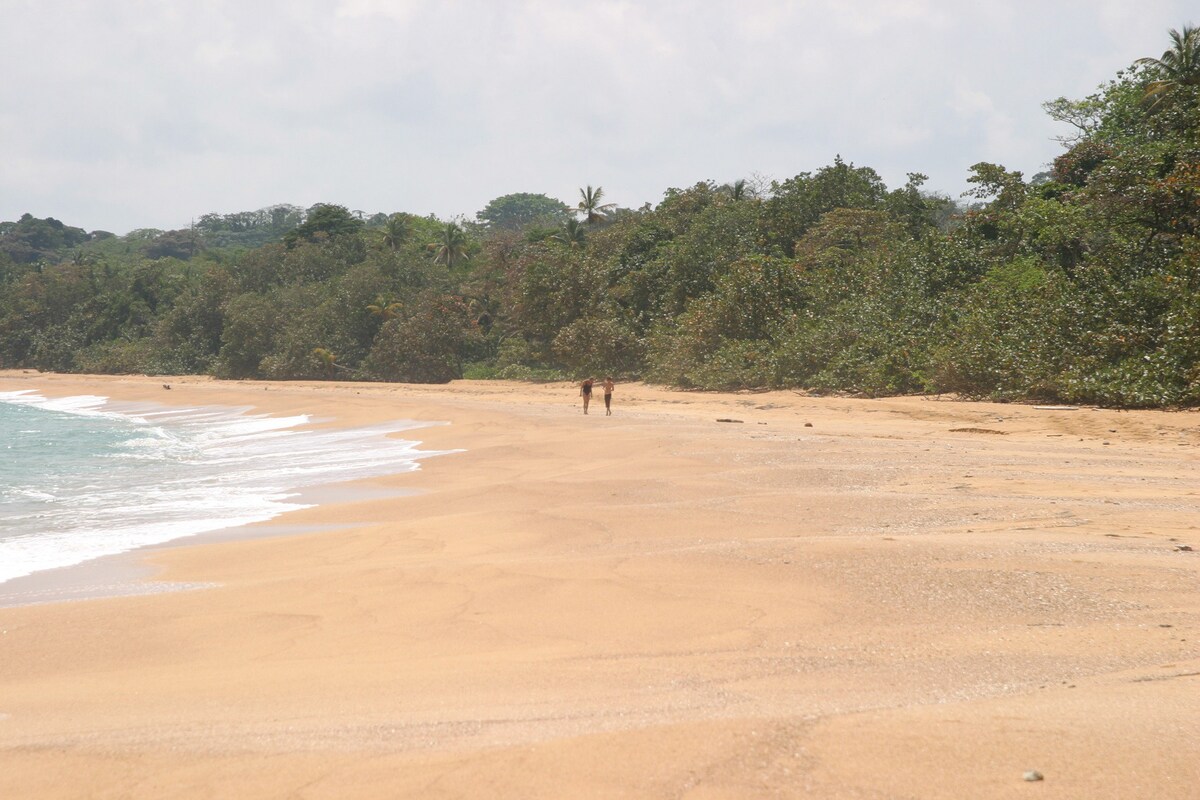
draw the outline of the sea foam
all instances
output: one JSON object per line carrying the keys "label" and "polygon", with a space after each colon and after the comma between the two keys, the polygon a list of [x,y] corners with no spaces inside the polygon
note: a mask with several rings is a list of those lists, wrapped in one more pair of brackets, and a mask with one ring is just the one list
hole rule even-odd
{"label": "sea foam", "polygon": [[210,531],[264,521],[311,504],[301,502],[300,489],[415,470],[419,459],[452,451],[420,451],[417,442],[390,435],[437,423],[404,420],[364,427],[318,427],[308,415],[270,416],[237,407],[172,408],[147,404],[115,403],[94,395],[50,399],[31,391],[0,392],[0,581]]}

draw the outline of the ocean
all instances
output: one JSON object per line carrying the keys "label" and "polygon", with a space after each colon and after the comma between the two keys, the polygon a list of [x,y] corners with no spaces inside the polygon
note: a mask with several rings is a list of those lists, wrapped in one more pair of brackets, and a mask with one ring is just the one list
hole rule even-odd
{"label": "ocean", "polygon": [[309,487],[415,470],[419,459],[441,453],[417,450],[418,442],[388,435],[432,424],[405,420],[384,425],[354,428],[313,427],[308,415],[274,417],[238,408],[209,407],[183,408],[112,402],[98,395],[48,399],[30,391],[0,393],[0,582],[188,536],[267,520],[305,506],[299,490]]}

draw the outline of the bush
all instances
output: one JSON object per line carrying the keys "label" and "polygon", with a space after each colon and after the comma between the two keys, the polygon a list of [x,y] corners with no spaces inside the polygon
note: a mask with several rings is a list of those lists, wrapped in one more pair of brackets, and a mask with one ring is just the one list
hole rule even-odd
{"label": "bush", "polygon": [[1048,273],[1035,259],[1022,259],[994,268],[979,285],[963,293],[959,316],[933,358],[933,385],[939,390],[959,393],[969,397],[998,400],[1027,399],[1050,401],[1071,399],[1072,393],[1064,383],[1063,375],[1077,347],[1078,298],[1072,286],[1057,273]]}
{"label": "bush", "polygon": [[553,351],[575,375],[590,375],[605,374],[626,376],[635,372],[642,356],[641,343],[630,329],[612,318],[579,318],[562,329],[553,341]]}
{"label": "bush", "polygon": [[133,340],[113,340],[98,342],[88,346],[77,353],[75,361],[79,371],[87,373],[112,374],[177,374],[186,370],[172,369],[168,359],[160,358],[163,354],[156,350],[153,340],[148,338]]}
{"label": "bush", "polygon": [[380,331],[365,364],[371,375],[384,380],[417,383],[444,383],[463,376],[462,355],[481,339],[465,303],[460,298],[448,296],[426,296],[410,306],[406,306],[400,316],[387,322]]}
{"label": "bush", "polygon": [[51,372],[77,372],[76,353],[84,347],[87,341],[87,337],[79,322],[74,324],[64,324],[51,326],[37,332],[32,338],[31,350],[29,360],[36,369]]}
{"label": "bush", "polygon": [[259,377],[261,363],[273,350],[276,332],[279,327],[277,308],[266,296],[255,294],[244,294],[236,297],[226,306],[221,340],[222,346],[215,365],[216,376],[223,378],[242,378]]}
{"label": "bush", "polygon": [[858,298],[846,302],[816,322],[799,323],[780,336],[776,359],[776,384],[783,386],[797,386],[826,391],[844,391],[876,396],[912,393],[926,390],[928,333],[906,329],[904,319],[892,319],[869,298]]}
{"label": "bush", "polygon": [[648,343],[647,378],[672,385],[703,389],[764,387],[774,384],[775,364],[771,354],[781,320],[787,319],[804,304],[804,289],[800,273],[793,263],[780,259],[757,257],[736,262],[718,281],[715,290],[690,302],[685,313],[674,319],[661,322],[652,330]]}
{"label": "bush", "polygon": [[767,387],[773,384],[773,376],[778,371],[769,341],[732,340],[726,342],[711,354],[688,367],[684,375],[684,384],[712,390],[734,390]]}

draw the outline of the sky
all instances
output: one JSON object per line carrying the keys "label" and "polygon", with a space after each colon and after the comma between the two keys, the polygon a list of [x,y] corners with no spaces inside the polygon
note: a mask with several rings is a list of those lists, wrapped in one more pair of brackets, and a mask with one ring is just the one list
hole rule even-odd
{"label": "sky", "polygon": [[925,189],[956,197],[966,190],[971,165],[986,160],[1033,176],[1063,150],[1054,137],[1068,132],[1046,116],[1041,104],[1058,97],[1083,98],[1139,57],[1162,55],[1171,29],[1200,19],[1194,0],[366,0],[0,0],[0,220],[51,216],[87,230],[177,229],[207,213],[233,213],[279,204],[337,203],[352,210],[471,218],[493,198],[517,192],[543,193],[575,206],[581,186],[602,186],[607,200],[631,209],[660,202],[665,191],[705,181],[780,181],[843,160],[875,169],[891,189],[903,185],[910,171],[930,176]]}

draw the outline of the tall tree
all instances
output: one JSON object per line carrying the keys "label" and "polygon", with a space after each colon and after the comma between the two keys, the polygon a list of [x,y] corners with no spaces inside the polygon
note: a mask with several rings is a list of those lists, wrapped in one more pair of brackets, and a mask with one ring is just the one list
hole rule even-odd
{"label": "tall tree", "polygon": [[465,231],[456,223],[450,221],[440,230],[438,240],[427,245],[427,249],[433,254],[435,262],[446,264],[447,269],[452,269],[457,265],[469,258],[467,251],[467,239]]}
{"label": "tall tree", "polygon": [[585,244],[586,238],[585,227],[578,221],[570,218],[565,224],[552,238],[560,242],[573,249],[581,248]]}
{"label": "tall tree", "polygon": [[326,378],[333,378],[335,366],[336,368],[337,355],[331,351],[325,348],[316,348],[312,350],[312,354],[321,365]]}
{"label": "tall tree", "polygon": [[745,179],[739,179],[723,187],[733,201],[739,201],[745,199],[749,196],[749,189]]}
{"label": "tall tree", "polygon": [[837,155],[833,164],[812,173],[802,173],[783,182],[772,182],[772,196],[765,206],[765,225],[769,242],[787,256],[792,254],[795,243],[815,224],[825,212],[840,208],[871,209],[881,204],[886,197],[887,189],[881,177],[870,167],[858,167],[844,161]]}
{"label": "tall tree", "polygon": [[1173,45],[1158,58],[1139,58],[1136,63],[1150,68],[1157,77],[1146,86],[1145,100],[1152,107],[1157,106],[1167,94],[1182,86],[1200,86],[1200,28],[1185,24],[1181,31],[1173,29],[1168,32]]}
{"label": "tall tree", "polygon": [[354,216],[348,209],[340,205],[320,203],[309,208],[305,222],[285,235],[284,241],[290,249],[301,240],[314,241],[324,238],[330,238],[358,233],[364,226],[362,221]]}
{"label": "tall tree", "polygon": [[379,317],[385,321],[394,318],[404,306],[400,301],[392,301],[381,295],[376,297],[375,302],[366,306],[366,310],[373,315]]}
{"label": "tall tree", "polygon": [[577,206],[577,213],[583,214],[585,223],[592,224],[603,221],[606,217],[607,212],[615,208],[615,204],[605,204],[601,202],[604,196],[603,188],[598,186],[594,188],[590,185],[580,189],[581,198]]}
{"label": "tall tree", "polygon": [[412,233],[412,224],[407,214],[395,213],[388,217],[384,227],[384,244],[393,251],[399,249]]}
{"label": "tall tree", "polygon": [[496,198],[476,214],[476,220],[492,229],[519,230],[533,223],[541,223],[552,226],[559,224],[566,218],[569,210],[565,204],[544,194],[516,193]]}
{"label": "tall tree", "polygon": [[87,241],[90,237],[84,230],[64,225],[61,221],[50,217],[43,219],[34,218],[31,214],[25,212],[17,223],[5,223],[0,229],[0,253],[6,253],[14,263],[33,263],[39,260],[54,261],[65,255],[66,251]]}

